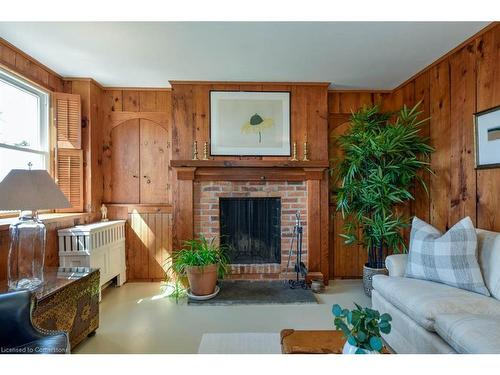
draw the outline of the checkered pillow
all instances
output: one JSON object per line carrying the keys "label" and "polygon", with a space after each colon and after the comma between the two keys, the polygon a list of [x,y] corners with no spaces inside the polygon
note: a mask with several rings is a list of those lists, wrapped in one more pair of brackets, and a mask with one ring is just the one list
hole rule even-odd
{"label": "checkered pillow", "polygon": [[449,231],[443,234],[434,227],[416,217],[413,219],[410,240],[410,246],[405,277],[421,279],[437,282],[489,296],[490,294],[484,283],[477,257],[477,238],[474,226],[470,218],[466,217],[453,226]]}

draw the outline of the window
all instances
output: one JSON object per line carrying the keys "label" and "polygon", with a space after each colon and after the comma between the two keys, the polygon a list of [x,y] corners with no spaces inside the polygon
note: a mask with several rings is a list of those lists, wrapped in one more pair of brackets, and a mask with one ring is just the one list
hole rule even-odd
{"label": "window", "polygon": [[0,69],[0,181],[13,169],[27,169],[29,164],[35,169],[49,169],[50,162],[49,155],[49,136],[48,103],[49,98],[47,93]]}

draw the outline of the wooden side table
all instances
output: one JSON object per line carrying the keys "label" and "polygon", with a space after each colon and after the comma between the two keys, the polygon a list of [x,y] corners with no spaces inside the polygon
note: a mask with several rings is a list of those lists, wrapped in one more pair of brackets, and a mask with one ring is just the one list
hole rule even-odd
{"label": "wooden side table", "polygon": [[[346,340],[341,331],[331,330],[301,330],[285,329],[280,332],[282,353],[285,354],[342,354],[342,350]],[[382,352],[384,354],[389,354],[388,350],[385,347]]]}
{"label": "wooden side table", "polygon": [[[32,316],[33,323],[42,329],[55,330],[60,330],[68,332],[72,349],[88,336],[94,334],[99,325],[99,294],[100,290],[99,283],[99,270],[83,267],[74,268],[52,267],[45,267],[44,272],[44,284],[35,291],[36,304]],[[8,292],[7,281],[0,282],[0,292]]]}

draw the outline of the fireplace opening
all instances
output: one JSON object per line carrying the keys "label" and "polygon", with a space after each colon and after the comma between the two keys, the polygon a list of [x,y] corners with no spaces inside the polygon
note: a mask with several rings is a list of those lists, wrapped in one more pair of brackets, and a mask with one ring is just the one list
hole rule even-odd
{"label": "fireplace opening", "polygon": [[230,263],[235,264],[248,264],[281,263],[281,199],[268,197],[222,198],[219,199],[220,215],[220,243],[227,246]]}

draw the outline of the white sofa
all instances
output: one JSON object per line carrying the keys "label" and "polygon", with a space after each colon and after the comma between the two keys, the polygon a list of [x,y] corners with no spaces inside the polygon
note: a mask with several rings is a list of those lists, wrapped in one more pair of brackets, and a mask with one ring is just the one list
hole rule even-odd
{"label": "white sofa", "polygon": [[373,308],[390,314],[393,318],[391,332],[383,337],[390,347],[397,353],[500,353],[500,233],[477,229],[479,262],[485,283],[491,294],[490,297],[434,282],[404,277],[407,259],[407,254],[400,254],[387,257],[386,264],[390,276],[378,275],[373,278],[372,304]]}

